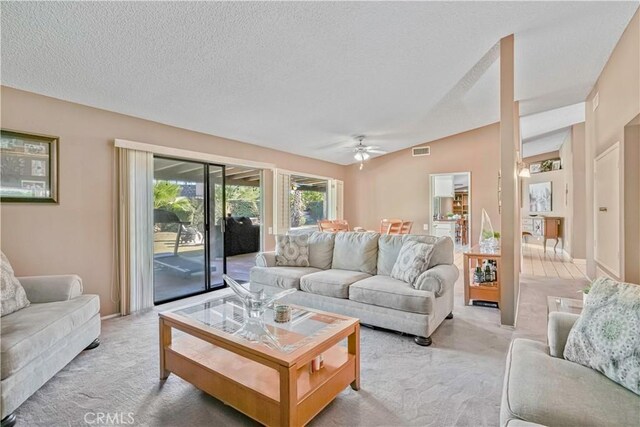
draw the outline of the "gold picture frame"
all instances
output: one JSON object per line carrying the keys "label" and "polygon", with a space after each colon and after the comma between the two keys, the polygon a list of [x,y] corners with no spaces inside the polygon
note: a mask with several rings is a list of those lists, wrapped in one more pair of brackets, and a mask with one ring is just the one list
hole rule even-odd
{"label": "gold picture frame", "polygon": [[59,197],[59,137],[38,134],[34,134],[0,128],[0,203],[58,203]]}

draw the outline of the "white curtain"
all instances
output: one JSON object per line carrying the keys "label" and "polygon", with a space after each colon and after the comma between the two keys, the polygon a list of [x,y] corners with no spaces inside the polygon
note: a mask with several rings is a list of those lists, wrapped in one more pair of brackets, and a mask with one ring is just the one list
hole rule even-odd
{"label": "white curtain", "polygon": [[125,315],[153,307],[154,302],[153,293],[153,153],[121,148],[116,148],[117,164],[116,177],[117,175],[118,207],[116,226],[116,245],[117,275],[120,293],[120,314]]}
{"label": "white curtain", "polygon": [[291,188],[291,179],[290,175],[278,170],[274,170],[274,194],[273,231],[275,235],[286,234],[290,227],[290,209],[289,200]]}
{"label": "white curtain", "polygon": [[332,179],[330,183],[328,195],[328,219],[337,220],[344,219],[343,208],[344,199],[343,192],[344,185],[343,181]]}

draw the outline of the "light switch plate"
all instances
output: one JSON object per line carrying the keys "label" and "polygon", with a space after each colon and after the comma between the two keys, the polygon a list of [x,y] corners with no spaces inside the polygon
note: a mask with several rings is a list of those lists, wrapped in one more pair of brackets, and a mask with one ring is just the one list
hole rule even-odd
{"label": "light switch plate", "polygon": [[271,234],[269,235],[273,234],[273,229],[272,227],[268,227],[268,234]]}
{"label": "light switch plate", "polygon": [[423,224],[423,229],[424,231],[428,231],[429,229],[429,225],[427,224]]}

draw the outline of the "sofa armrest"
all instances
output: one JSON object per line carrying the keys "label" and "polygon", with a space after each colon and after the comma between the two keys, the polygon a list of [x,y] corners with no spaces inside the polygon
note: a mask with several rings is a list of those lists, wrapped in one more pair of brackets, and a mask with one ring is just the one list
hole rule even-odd
{"label": "sofa armrest", "polygon": [[568,336],[574,324],[580,316],[578,314],[559,312],[550,312],[548,319],[548,342],[550,355],[559,358],[563,358],[564,350]]}
{"label": "sofa armrest", "polygon": [[275,267],[276,265],[276,253],[274,252],[261,252],[257,254],[256,259],[256,266],[261,267]]}
{"label": "sofa armrest", "polygon": [[18,278],[26,293],[27,297],[31,303],[44,303],[69,300],[82,295],[83,291],[82,279],[77,275],[52,275],[48,276],[31,276]]}
{"label": "sofa armrest", "polygon": [[433,292],[437,298],[442,295],[448,287],[453,287],[459,276],[459,269],[454,265],[442,264],[431,268],[421,274],[416,281],[414,288],[421,290],[427,290]]}

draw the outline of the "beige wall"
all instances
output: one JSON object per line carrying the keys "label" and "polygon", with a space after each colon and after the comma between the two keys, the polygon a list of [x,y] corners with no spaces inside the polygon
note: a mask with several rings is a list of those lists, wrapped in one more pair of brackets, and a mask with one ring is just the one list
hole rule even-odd
{"label": "beige wall", "polygon": [[[534,161],[539,161],[561,157],[563,169],[555,171],[534,174],[529,178],[522,178],[522,218],[526,217],[530,214],[528,200],[528,186],[532,183],[552,181],[552,211],[543,215],[564,217],[564,251],[573,258],[585,259],[585,202],[585,171],[584,122],[573,126],[569,135],[564,141],[559,151],[538,156]],[[543,239],[529,237],[526,242],[542,245]],[[556,242],[552,240],[547,242],[547,247],[553,247]],[[524,160],[529,164],[528,158]]]}
{"label": "beige wall", "polygon": [[[117,312],[117,304],[112,300],[113,264],[113,210],[114,156],[113,139],[119,138],[274,164],[280,168],[343,179],[346,167],[338,165],[174,127],[25,92],[6,87],[1,87],[2,127],[14,130],[60,136],[60,201],[59,205],[3,204],[1,214],[1,247],[11,261],[18,275],[30,275],[76,273],[83,277],[86,292],[100,294],[102,316]],[[265,223],[271,227],[272,194],[270,173],[265,173]],[[269,236],[265,242],[268,248],[273,245],[273,237]]]}
{"label": "beige wall", "polygon": [[640,284],[640,123],[640,115],[638,115],[631,124],[625,127],[624,146],[624,222],[624,231],[623,235],[624,239],[624,280],[628,282]]}
{"label": "beige wall", "polygon": [[[596,263],[594,259],[594,189],[593,160],[600,154],[618,141],[622,143],[621,157],[625,151],[625,144],[634,142],[625,140],[625,128],[640,112],[640,10],[634,16],[614,49],[586,102],[585,138],[586,144],[585,164],[586,174],[587,212],[586,225],[587,270],[590,277],[596,277]],[[623,223],[620,253],[624,255],[624,246],[625,232]],[[599,97],[599,106],[593,111],[593,100],[597,93]],[[619,163],[624,165],[624,156]]]}
{"label": "beige wall", "polygon": [[569,194],[571,207],[571,219],[570,256],[575,259],[586,260],[586,240],[584,231],[586,227],[586,211],[587,207],[586,202],[585,163],[585,124],[582,123],[572,126],[571,141],[572,165],[571,189]]}
{"label": "beige wall", "polygon": [[480,225],[482,208],[486,209],[492,220],[495,230],[499,229],[499,219],[497,205],[497,193],[499,161],[498,145],[499,141],[499,126],[497,123],[424,144],[431,146],[431,156],[412,157],[411,149],[403,150],[370,160],[366,164],[361,172],[356,164],[349,166],[345,178],[345,218],[354,226],[360,226],[370,229],[378,229],[381,218],[399,218],[414,221],[412,232],[418,234],[430,234],[423,230],[423,224],[429,224],[431,208],[429,174],[464,172],[471,172],[471,220],[472,226],[471,237],[473,244],[477,243]]}
{"label": "beige wall", "polygon": [[561,170],[532,174],[530,178],[522,178],[521,209],[522,217],[528,217],[530,213],[529,206],[529,185],[544,182],[552,182],[552,211],[544,213],[533,213],[534,215],[559,216],[564,217],[567,213],[567,201],[565,196],[566,172],[566,168]]}

